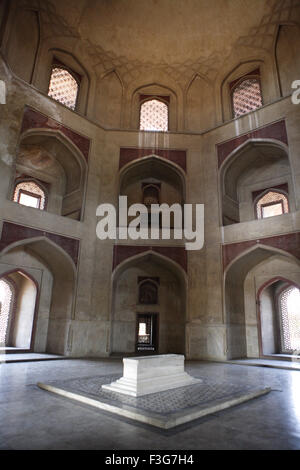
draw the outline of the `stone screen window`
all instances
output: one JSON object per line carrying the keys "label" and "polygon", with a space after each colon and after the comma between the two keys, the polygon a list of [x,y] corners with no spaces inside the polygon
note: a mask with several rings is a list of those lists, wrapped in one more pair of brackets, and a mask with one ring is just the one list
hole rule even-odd
{"label": "stone screen window", "polygon": [[44,210],[46,206],[46,196],[45,192],[38,184],[33,181],[25,181],[16,184],[13,197],[13,201],[26,206],[36,208],[42,210]]}
{"label": "stone screen window", "polygon": [[79,81],[77,77],[76,77],[65,68],[58,66],[53,66],[49,85],[48,96],[59,102],[70,109],[75,110],[76,107],[79,89]]}
{"label": "stone screen window", "polygon": [[283,194],[279,192],[273,191],[269,191],[263,195],[256,203],[256,215],[258,219],[266,218],[284,214],[289,212],[289,208],[288,201],[287,197]]}
{"label": "stone screen window", "polygon": [[239,80],[232,82],[230,85],[232,100],[233,111],[233,115],[235,118],[255,110],[261,107],[263,103],[262,98],[260,80],[258,76],[251,76],[246,76]]}
{"label": "stone screen window", "polygon": [[168,105],[162,101],[157,99],[151,99],[142,103],[140,109],[140,130],[153,131],[168,131]]}
{"label": "stone screen window", "polygon": [[280,296],[279,308],[280,310],[280,318],[282,334],[282,352],[287,353],[292,353],[296,351],[300,352],[300,290],[293,286],[289,286]]}

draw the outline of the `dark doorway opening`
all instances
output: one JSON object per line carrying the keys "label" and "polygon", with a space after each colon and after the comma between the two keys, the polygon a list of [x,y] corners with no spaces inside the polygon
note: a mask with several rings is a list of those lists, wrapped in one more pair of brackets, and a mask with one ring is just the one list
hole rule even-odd
{"label": "dark doorway opening", "polygon": [[137,316],[136,341],[136,352],[146,354],[150,353],[154,354],[158,352],[158,313],[138,313]]}

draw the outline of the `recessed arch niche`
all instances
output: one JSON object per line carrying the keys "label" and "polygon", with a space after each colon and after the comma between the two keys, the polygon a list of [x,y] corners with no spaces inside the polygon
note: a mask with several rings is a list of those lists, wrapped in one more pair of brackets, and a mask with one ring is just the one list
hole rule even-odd
{"label": "recessed arch niche", "polygon": [[112,70],[97,80],[96,91],[96,97],[94,111],[95,120],[105,127],[110,128],[120,128],[121,126],[122,109],[123,89],[123,85],[119,76],[115,70]]}
{"label": "recessed arch niche", "polygon": [[289,96],[293,91],[291,85],[294,80],[299,80],[300,58],[299,54],[300,44],[300,26],[291,24],[283,24],[278,27],[275,45],[275,58],[277,67],[281,96]]}
{"label": "recessed arch niche", "polygon": [[212,128],[216,124],[215,105],[214,90],[212,84],[198,74],[196,74],[191,81],[188,86],[186,93],[185,127],[188,131],[199,132]]}
{"label": "recessed arch niche", "polygon": [[183,206],[185,199],[185,176],[183,171],[176,165],[163,158],[152,155],[138,159],[122,168],[119,179],[119,195],[127,196],[128,207],[133,204],[138,203],[144,204],[144,188],[150,187],[157,188],[159,195],[159,204],[166,203],[171,206],[176,203]]}
{"label": "recessed arch niche", "polygon": [[220,169],[220,180],[222,216],[222,224],[226,225],[253,220],[255,216],[252,193],[258,190],[262,190],[282,184],[287,184],[289,189],[289,194],[290,210],[293,210],[294,204],[293,182],[292,181],[290,163],[286,146],[278,142],[271,140],[249,140],[231,153],[223,163]]}
{"label": "recessed arch niche", "polygon": [[170,88],[166,86],[154,83],[153,84],[145,85],[138,88],[133,92],[131,100],[131,127],[139,130],[140,124],[140,115],[141,105],[148,100],[154,99],[160,101],[164,103],[168,106],[168,131],[176,131],[178,123],[178,101],[176,93]]}
{"label": "recessed arch niche", "polygon": [[16,161],[16,172],[12,186],[14,186],[14,181],[22,176],[37,178],[41,183],[45,183],[48,187],[48,192],[47,211],[51,212],[77,220],[81,220],[84,199],[87,168],[87,164],[84,158],[72,143],[59,132],[38,130],[40,131],[30,131],[23,134],[20,141],[18,154]]}
{"label": "recessed arch niche", "polygon": [[[258,290],[262,283],[269,280],[276,274],[278,278],[289,277],[299,278],[300,272],[299,261],[286,251],[270,247],[266,245],[257,244],[234,259],[225,271],[224,290],[224,304],[227,329],[227,355],[229,359],[248,357],[258,357],[262,355],[262,332],[259,320],[259,306],[257,302]],[[264,319],[264,337],[274,335],[274,328],[270,306],[272,301],[269,293],[269,298],[265,295],[262,308]],[[270,342],[264,352],[271,352]]]}
{"label": "recessed arch niche", "polygon": [[36,63],[37,56],[40,44],[40,23],[39,12],[30,8],[19,8],[16,4],[10,11],[11,19],[11,29],[9,35],[8,42],[6,46],[5,54],[8,62],[11,68],[16,75],[27,82],[31,83]]}

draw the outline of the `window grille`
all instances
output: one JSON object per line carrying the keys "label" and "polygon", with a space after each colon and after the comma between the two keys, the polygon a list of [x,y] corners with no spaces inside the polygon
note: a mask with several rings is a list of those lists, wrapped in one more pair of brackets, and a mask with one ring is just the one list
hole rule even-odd
{"label": "window grille", "polygon": [[256,210],[257,218],[265,218],[283,214],[289,212],[288,199],[284,194],[278,192],[272,191],[268,191],[265,195],[258,200],[256,204]]}
{"label": "window grille", "polygon": [[50,80],[48,95],[57,101],[61,103],[67,107],[73,110],[75,109],[77,100],[78,92],[79,88],[78,83],[72,75],[65,69],[58,67],[53,67]]}
{"label": "window grille", "polygon": [[262,99],[260,83],[258,79],[254,78],[247,78],[235,87],[232,94],[234,117],[238,117],[244,114],[259,108],[262,106]]}
{"label": "window grille", "polygon": [[296,351],[300,351],[300,290],[295,287],[290,287],[281,294],[280,299],[280,306],[282,333],[282,351],[290,353]]}
{"label": "window grille", "polygon": [[37,208],[43,210],[45,209],[46,197],[45,193],[41,187],[32,181],[25,181],[17,184],[15,188],[13,199],[14,201],[27,206]]}
{"label": "window grille", "polygon": [[5,345],[6,340],[7,336],[7,328],[9,320],[9,315],[11,311],[11,305],[13,293],[12,289],[9,284],[9,283],[2,279],[0,282],[0,345]]}
{"label": "window grille", "polygon": [[159,131],[168,131],[168,105],[157,99],[153,99],[145,102],[141,105],[140,116],[140,130]]}

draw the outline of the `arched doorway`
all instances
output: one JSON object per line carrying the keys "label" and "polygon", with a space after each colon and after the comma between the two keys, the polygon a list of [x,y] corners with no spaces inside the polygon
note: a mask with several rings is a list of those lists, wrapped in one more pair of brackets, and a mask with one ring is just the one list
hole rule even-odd
{"label": "arched doorway", "polygon": [[[67,342],[74,303],[74,293],[76,273],[76,267],[72,259],[63,249],[46,237],[42,236],[19,241],[7,246],[1,253],[0,264],[0,269],[8,265],[15,267],[9,275],[18,286],[17,298],[16,321],[14,329],[14,346],[24,348],[26,338],[26,349],[30,349],[35,352],[46,352],[58,354],[69,354]],[[33,300],[35,291],[35,298],[39,289],[39,299],[35,322],[33,322],[35,306]],[[26,272],[20,269],[21,265],[26,267]]]}
{"label": "arched doorway", "polygon": [[21,270],[15,270],[5,274],[0,277],[0,343],[2,347],[17,348],[29,350],[32,346],[37,297],[38,291],[37,284],[28,274]]}
{"label": "arched doorway", "polygon": [[[287,252],[262,244],[258,244],[247,250],[233,260],[228,266],[225,272],[224,290],[225,308],[225,314],[227,329],[227,349],[228,359],[235,359],[249,357],[257,357],[270,354],[276,354],[280,353],[279,342],[279,326],[276,316],[274,302],[276,292],[281,288],[286,286],[282,280],[285,276],[300,279],[300,269],[298,260]],[[282,282],[276,285],[269,280],[274,278],[274,273],[278,274],[275,280]]]}
{"label": "arched doorway", "polygon": [[300,292],[299,285],[283,277],[281,278],[274,278],[262,285],[258,292],[257,298],[259,309],[260,337],[260,351],[262,356],[281,354],[288,355],[300,353]]}

